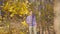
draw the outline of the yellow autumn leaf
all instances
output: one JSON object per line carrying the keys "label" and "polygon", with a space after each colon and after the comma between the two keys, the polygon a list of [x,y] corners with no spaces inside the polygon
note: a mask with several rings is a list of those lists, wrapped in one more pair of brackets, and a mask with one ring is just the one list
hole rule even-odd
{"label": "yellow autumn leaf", "polygon": [[27,26],[27,25],[26,21],[24,21],[21,23],[25,26]]}
{"label": "yellow autumn leaf", "polygon": [[14,13],[13,13],[9,16],[12,17],[14,16]]}

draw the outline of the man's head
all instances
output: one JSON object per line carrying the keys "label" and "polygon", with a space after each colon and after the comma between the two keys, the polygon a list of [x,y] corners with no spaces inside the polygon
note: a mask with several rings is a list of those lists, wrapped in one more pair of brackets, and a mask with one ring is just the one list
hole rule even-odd
{"label": "man's head", "polygon": [[33,11],[32,13],[32,9],[29,9],[29,14],[32,15]]}
{"label": "man's head", "polygon": [[30,11],[30,15],[32,15],[32,11]]}

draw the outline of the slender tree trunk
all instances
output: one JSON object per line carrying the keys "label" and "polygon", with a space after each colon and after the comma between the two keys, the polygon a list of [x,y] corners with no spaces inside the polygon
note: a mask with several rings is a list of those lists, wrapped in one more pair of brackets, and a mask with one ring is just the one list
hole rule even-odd
{"label": "slender tree trunk", "polygon": [[60,34],[60,1],[59,0],[55,0],[54,11],[55,15],[54,20],[54,27],[56,34]]}

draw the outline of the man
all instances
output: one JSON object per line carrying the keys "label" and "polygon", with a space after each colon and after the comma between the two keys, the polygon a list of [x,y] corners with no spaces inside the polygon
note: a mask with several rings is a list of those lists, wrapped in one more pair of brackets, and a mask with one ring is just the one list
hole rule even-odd
{"label": "man", "polygon": [[[36,20],[35,15],[32,14],[32,11],[30,11],[30,15],[28,16],[27,17],[26,21],[29,26],[29,33],[32,34],[34,34],[32,33],[37,34],[36,29]],[[33,29],[33,33],[32,32]]]}

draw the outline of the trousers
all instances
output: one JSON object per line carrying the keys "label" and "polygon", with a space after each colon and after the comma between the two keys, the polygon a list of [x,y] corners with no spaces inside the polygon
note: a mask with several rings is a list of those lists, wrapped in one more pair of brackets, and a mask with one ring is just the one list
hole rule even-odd
{"label": "trousers", "polygon": [[35,33],[33,34],[37,34],[36,27],[37,26],[29,26],[29,33],[31,34]]}

